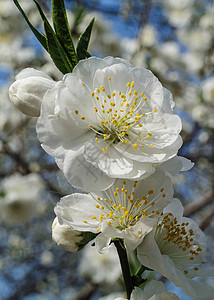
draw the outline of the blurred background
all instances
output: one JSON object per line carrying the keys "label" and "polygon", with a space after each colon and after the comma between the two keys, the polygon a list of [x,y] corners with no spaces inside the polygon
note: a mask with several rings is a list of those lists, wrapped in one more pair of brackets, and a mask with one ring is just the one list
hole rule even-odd
{"label": "blurred background", "polygon": [[[24,68],[31,67],[44,71],[55,80],[60,80],[62,75],[53,64],[48,54],[42,48],[22,18],[12,0],[0,0],[0,300],[56,300],[113,299],[122,295],[124,290],[122,284],[120,268],[116,254],[104,255],[97,254],[96,249],[90,245],[77,253],[70,253],[59,248],[51,239],[51,226],[55,216],[53,209],[61,197],[74,191],[55,165],[54,160],[42,150],[36,136],[35,128],[36,118],[27,117],[13,107],[8,97],[8,89],[18,72]],[[180,1],[168,0],[68,0],[66,4],[68,17],[74,43],[93,17],[95,21],[89,51],[93,55],[104,57],[108,55],[125,58],[135,65],[148,68],[159,78],[163,85],[173,93],[176,106],[175,111],[181,117],[183,124],[183,145],[179,153],[196,163],[193,169],[174,177],[175,194],[182,202],[185,207],[185,215],[195,219],[207,237],[207,265],[214,266],[214,139],[214,2],[210,0],[184,0]],[[31,21],[37,28],[42,30],[40,17],[32,0],[19,0],[21,5]],[[165,281],[169,290],[177,293],[181,300],[191,299],[169,282]],[[38,0],[48,17],[51,22],[50,0]],[[133,267],[137,264],[134,258],[130,257]],[[207,279],[210,284],[214,284],[214,279]],[[150,273],[150,278],[156,275]]]}

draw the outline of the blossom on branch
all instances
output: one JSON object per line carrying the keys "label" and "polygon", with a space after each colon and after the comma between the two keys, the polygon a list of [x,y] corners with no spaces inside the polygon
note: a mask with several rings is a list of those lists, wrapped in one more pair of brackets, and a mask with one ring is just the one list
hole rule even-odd
{"label": "blossom on branch", "polygon": [[155,172],[155,167],[176,156],[178,150],[182,143],[179,133],[181,129],[181,119],[172,112],[174,104],[171,93],[163,87],[159,81],[149,70],[134,67],[123,59],[109,57],[102,59],[92,57],[78,63],[72,74],[66,74],[61,82],[58,82],[54,88],[49,90],[44,96],[41,109],[41,115],[37,123],[38,138],[46,152],[55,157],[56,162],[66,177],[73,186],[80,188],[100,190],[109,187],[118,178],[137,180],[147,177]]}
{"label": "blossom on branch", "polygon": [[72,229],[80,231],[89,231],[93,233],[99,233],[95,240],[96,245],[99,251],[102,251],[109,246],[112,238],[119,238],[124,239],[124,243],[127,249],[131,251],[135,249],[143,240],[146,235],[153,229],[164,207],[171,201],[173,194],[173,190],[171,180],[162,170],[157,170],[152,176],[140,181],[136,181],[117,179],[113,185],[108,189],[97,194],[91,193],[89,195],[76,193],[63,197],[59,203],[55,206],[55,212],[61,224],[68,224]]}
{"label": "blossom on branch", "polygon": [[37,206],[42,197],[42,193],[44,190],[44,184],[41,178],[38,174],[34,173],[29,174],[24,176],[18,173],[16,173],[2,180],[0,186],[0,217],[4,222],[9,223],[23,222],[28,220],[32,216],[36,214],[37,210]]}

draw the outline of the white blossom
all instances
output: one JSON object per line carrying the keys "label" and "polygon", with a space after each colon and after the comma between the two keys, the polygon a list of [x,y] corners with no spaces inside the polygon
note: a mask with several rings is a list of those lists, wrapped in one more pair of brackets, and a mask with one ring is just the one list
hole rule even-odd
{"label": "white blossom", "polygon": [[181,29],[177,30],[177,35],[180,40],[183,44],[191,49],[191,50],[196,51],[204,51],[208,49],[211,47],[212,39],[212,35],[206,30],[202,28],[198,27],[197,28],[185,29]]}
{"label": "white blossom", "polygon": [[56,87],[47,92],[42,103],[41,115],[37,123],[37,133],[42,146],[50,155],[54,156],[58,165],[72,185],[79,188],[91,189],[96,184],[96,188],[103,189],[109,186],[118,178],[138,180],[147,177],[155,171],[154,166],[159,165],[175,156],[182,143],[179,133],[181,129],[181,123],[180,118],[171,112],[174,105],[171,93],[163,87],[156,77],[148,70],[141,68],[136,68],[124,60],[110,57],[103,59],[93,57],[80,61],[72,74],[65,75],[63,81],[57,83]]}
{"label": "white blossom", "polygon": [[41,194],[44,189],[44,185],[39,175],[31,173],[31,174],[23,176],[19,174],[15,174],[8,177],[1,181],[0,186],[0,216],[5,222],[9,223],[22,222],[27,220],[33,215],[37,212],[37,204],[41,198]]}
{"label": "white blossom", "polygon": [[123,238],[127,249],[131,251],[135,249],[142,241],[147,233],[151,231],[155,225],[164,207],[171,201],[173,193],[171,179],[161,170],[157,170],[152,176],[140,181],[135,181],[118,179],[110,188],[102,192],[95,194],[92,193],[88,195],[75,193],[62,198],[55,208],[55,212],[60,222],[68,225],[75,230],[84,231],[88,231],[99,234],[96,238],[95,242],[99,251],[103,251],[110,243],[112,238]]}
{"label": "white blossom", "polygon": [[211,77],[202,82],[202,94],[204,101],[206,101],[208,103],[212,104],[214,107],[214,77]]}
{"label": "white blossom", "polygon": [[157,43],[157,33],[155,27],[150,24],[144,26],[140,36],[141,42],[144,48],[145,47],[150,47],[154,46],[155,43]]}
{"label": "white blossom", "polygon": [[145,266],[158,272],[172,281],[177,286],[181,287],[188,295],[194,299],[213,299],[214,289],[203,283],[191,279],[195,277],[205,276],[209,277],[214,275],[213,269],[203,268],[197,267],[202,263],[203,265],[206,249],[205,237],[203,233],[198,227],[194,221],[188,218],[182,217],[183,213],[183,207],[178,199],[174,199],[163,211],[163,215],[153,230],[145,238],[141,245],[137,248],[139,261]]}
{"label": "white blossom", "polygon": [[47,90],[52,88],[55,84],[54,80],[53,80],[48,76],[44,73],[36,70],[32,68],[26,68],[19,73],[16,77],[16,81],[10,86],[9,91],[9,95],[11,100],[16,107],[22,112],[27,115],[37,117],[40,115],[40,110],[42,99]]}
{"label": "white blossom", "polygon": [[[23,121],[25,116],[19,113],[12,103],[10,101],[8,94],[8,85],[7,85],[3,87],[2,86],[0,93],[0,127],[1,135],[2,137],[4,133],[8,133],[9,132],[18,126],[18,124],[22,122]],[[14,135],[13,138],[14,140]]]}
{"label": "white blossom", "polygon": [[88,244],[84,248],[78,269],[79,273],[83,276],[87,278],[92,282],[96,284],[116,284],[116,282],[121,275],[121,268],[118,255],[115,246],[113,245],[110,246],[107,252],[101,254],[97,251],[96,247],[91,246],[93,245]]}

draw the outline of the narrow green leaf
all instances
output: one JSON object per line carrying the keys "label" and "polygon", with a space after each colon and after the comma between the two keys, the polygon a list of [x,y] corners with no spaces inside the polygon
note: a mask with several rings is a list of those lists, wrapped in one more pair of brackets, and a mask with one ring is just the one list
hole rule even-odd
{"label": "narrow green leaf", "polygon": [[77,63],[77,57],[73,43],[71,34],[67,17],[64,2],[64,0],[51,0],[52,6],[52,12],[54,28],[58,38],[65,51],[73,66],[74,67]]}
{"label": "narrow green leaf", "polygon": [[36,5],[41,17],[43,21],[44,22],[48,23],[46,24],[53,32],[53,30],[50,24],[43,11],[42,10],[41,6],[39,4],[36,0],[33,0]]}
{"label": "narrow green leaf", "polygon": [[87,51],[88,46],[91,34],[91,33],[93,26],[95,18],[93,18],[90,22],[86,29],[85,30],[80,37],[78,42],[77,49],[76,48],[77,52],[78,60],[84,59],[90,57],[90,55]]}
{"label": "narrow green leaf", "polygon": [[35,3],[37,7],[42,19],[44,23],[44,27],[46,35],[47,43],[48,47],[48,51],[52,59],[57,67],[61,72],[65,74],[65,73],[72,72],[73,68],[73,66],[70,61],[59,40],[42,10],[40,6],[36,0],[33,0]]}
{"label": "narrow green leaf", "polygon": [[22,15],[28,25],[38,40],[47,51],[48,51],[46,40],[45,36],[38,31],[31,23],[25,13],[22,9],[17,0],[13,0],[15,5],[16,5],[18,9]]}
{"label": "narrow green leaf", "polygon": [[64,50],[58,40],[57,37],[52,29],[51,27],[50,29],[49,22],[48,24],[46,20],[44,22],[44,28],[46,33],[47,39],[48,51],[52,59],[59,70],[64,74],[71,72],[72,72],[72,66],[70,66],[67,56]]}

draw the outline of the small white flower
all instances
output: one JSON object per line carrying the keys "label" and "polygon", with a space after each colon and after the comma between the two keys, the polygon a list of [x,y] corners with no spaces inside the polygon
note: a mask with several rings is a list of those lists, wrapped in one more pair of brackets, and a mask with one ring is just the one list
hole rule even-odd
{"label": "small white flower", "polygon": [[141,38],[141,42],[143,47],[150,47],[154,46],[154,45],[157,41],[157,33],[155,27],[151,25],[145,25],[143,28],[140,38]]}
{"label": "small white flower", "polygon": [[[0,96],[0,129],[1,135],[2,137],[4,133],[8,133],[9,132],[15,128],[23,121],[25,116],[19,113],[12,103],[11,102],[8,95],[8,85],[1,87]],[[12,136],[13,140],[15,139],[14,135],[13,137]],[[7,139],[9,139],[9,136],[7,136]]]}
{"label": "small white flower", "polygon": [[91,193],[90,195],[82,194],[73,194],[62,198],[55,208],[55,212],[58,217],[60,222],[69,225],[75,230],[84,231],[88,231],[99,234],[96,238],[96,245],[99,251],[101,251],[110,245],[111,238],[122,238],[128,250],[134,250],[142,241],[147,233],[151,231],[155,225],[164,207],[171,201],[173,194],[171,179],[167,176],[161,170],[157,170],[154,174],[144,180],[138,181],[123,180],[119,179],[115,181],[114,185],[102,192],[95,194]]}
{"label": "small white flower", "polygon": [[9,91],[9,95],[11,100],[16,107],[23,113],[30,116],[38,117],[40,114],[40,110],[42,99],[47,90],[52,88],[55,84],[54,80],[53,80],[48,76],[44,73],[36,70],[32,68],[28,68],[21,71],[16,77],[16,81],[10,86]]}
{"label": "small white flower", "polygon": [[39,175],[31,173],[31,174],[23,176],[19,174],[15,174],[8,177],[3,180],[0,185],[0,216],[4,221],[8,223],[21,222],[25,221],[37,212],[37,205],[41,197],[41,193],[42,193],[44,189],[44,185]]}
{"label": "small white flower", "polygon": [[188,0],[178,1],[164,0],[164,5],[169,9],[173,10],[180,9],[184,9],[190,7],[194,4],[194,0]]}
{"label": "small white flower", "polygon": [[92,57],[88,59],[80,61],[72,74],[65,75],[63,81],[57,83],[56,87],[45,94],[42,104],[41,115],[37,123],[37,132],[43,148],[51,155],[55,157],[58,165],[73,186],[90,190],[97,183],[96,189],[104,189],[108,187],[118,178],[137,180],[147,177],[155,171],[154,167],[166,161],[175,156],[182,143],[179,133],[181,129],[181,123],[180,118],[171,112],[174,105],[171,94],[168,90],[164,89],[158,80],[150,71],[143,68],[136,68],[124,60],[110,57],[103,59]]}
{"label": "small white flower", "polygon": [[212,104],[214,107],[214,77],[211,77],[207,79],[202,83],[202,95],[204,100],[208,103]]}
{"label": "small white flower", "polygon": [[116,282],[121,275],[121,268],[118,255],[114,245],[110,246],[107,252],[101,254],[97,251],[96,247],[92,247],[89,243],[84,249],[83,252],[78,269],[79,273],[83,276],[87,278],[92,282],[96,284],[116,284]]}
{"label": "small white flower", "polygon": [[202,28],[198,27],[194,28],[188,29],[185,28],[177,30],[177,35],[181,42],[186,46],[190,48],[190,50],[202,52],[205,51],[211,47],[212,41],[212,34],[208,31]]}
{"label": "small white flower", "polygon": [[214,275],[213,269],[199,268],[198,265],[203,264],[205,255],[205,236],[194,221],[188,218],[182,217],[183,213],[183,207],[178,199],[174,199],[164,210],[164,214],[152,232],[147,235],[141,245],[137,248],[139,261],[145,266],[158,272],[172,281],[177,286],[181,287],[188,295],[194,299],[213,299],[214,289],[207,285],[198,281],[192,280],[193,277],[212,276]]}

